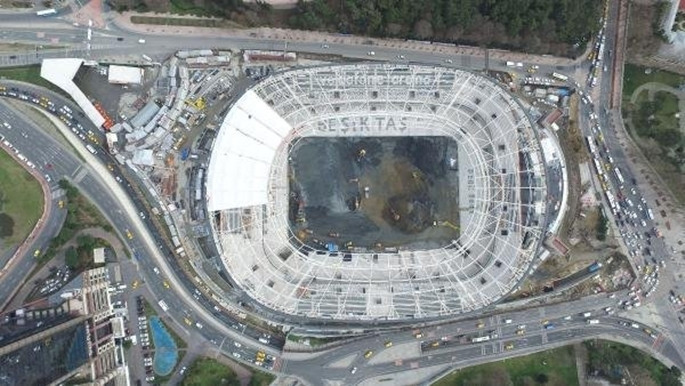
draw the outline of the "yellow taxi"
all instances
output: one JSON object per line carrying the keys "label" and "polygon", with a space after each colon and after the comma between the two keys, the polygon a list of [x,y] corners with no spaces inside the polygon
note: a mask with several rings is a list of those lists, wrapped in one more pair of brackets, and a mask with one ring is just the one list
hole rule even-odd
{"label": "yellow taxi", "polygon": [[164,279],[163,284],[166,289],[169,289],[170,288],[170,284],[165,280]]}
{"label": "yellow taxi", "polygon": [[132,239],[133,237],[133,235],[129,229],[126,229],[126,235],[128,239]]}
{"label": "yellow taxi", "polygon": [[513,343],[509,343],[505,346],[505,350],[510,350],[514,348],[514,344]]}
{"label": "yellow taxi", "polygon": [[373,355],[373,351],[371,350],[369,350],[365,352],[364,356],[367,360],[369,358]]}
{"label": "yellow taxi", "polygon": [[485,327],[485,323],[483,322],[478,322],[476,326],[478,327],[476,328],[481,328]]}
{"label": "yellow taxi", "polygon": [[519,335],[523,335],[525,334],[525,330],[521,329],[520,329],[516,331],[516,334]]}
{"label": "yellow taxi", "polygon": [[259,361],[264,361],[266,354],[264,352],[260,351],[258,351],[256,355],[256,359]]}
{"label": "yellow taxi", "polygon": [[189,319],[184,317],[184,322],[186,325],[190,326],[192,325],[192,321]]}
{"label": "yellow taxi", "polygon": [[59,208],[64,208],[64,201],[62,200],[61,199],[58,203]]}
{"label": "yellow taxi", "polygon": [[34,252],[34,257],[38,257],[39,256],[41,251],[40,249],[36,249]]}
{"label": "yellow taxi", "polygon": [[434,341],[436,342],[431,343],[431,347],[439,347],[440,343],[439,341]]}
{"label": "yellow taxi", "polygon": [[140,281],[136,280],[132,282],[132,288],[135,289],[139,286],[139,282]]}
{"label": "yellow taxi", "polygon": [[386,341],[384,345],[385,345],[386,348],[392,347],[393,346],[393,342],[391,341]]}

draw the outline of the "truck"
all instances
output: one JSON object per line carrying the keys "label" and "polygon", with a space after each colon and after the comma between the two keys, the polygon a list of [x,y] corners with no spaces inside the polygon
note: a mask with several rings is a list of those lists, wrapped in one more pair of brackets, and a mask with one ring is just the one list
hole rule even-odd
{"label": "truck", "polygon": [[158,303],[160,307],[161,307],[164,312],[167,312],[169,308],[165,301],[164,300],[160,300]]}
{"label": "truck", "polygon": [[190,151],[189,147],[184,147],[181,151],[180,157],[183,161],[187,160],[189,155]]}
{"label": "truck", "polygon": [[512,61],[508,61],[505,63],[507,67],[514,67],[517,65]]}
{"label": "truck", "polygon": [[587,269],[588,274],[589,273],[593,273],[599,270],[600,267],[601,269],[601,264],[598,262],[594,262],[594,263],[590,265]]}
{"label": "truck", "polygon": [[599,322],[599,320],[597,319],[588,319],[587,322],[588,325],[598,324]]}
{"label": "truck", "polygon": [[552,77],[563,82],[565,82],[568,80],[568,76],[558,73],[554,72],[552,73]]}

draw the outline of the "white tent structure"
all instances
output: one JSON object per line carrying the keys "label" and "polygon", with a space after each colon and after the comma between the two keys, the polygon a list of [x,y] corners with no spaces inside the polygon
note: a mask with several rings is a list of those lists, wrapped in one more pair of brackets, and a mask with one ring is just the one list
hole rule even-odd
{"label": "white tent structure", "polygon": [[63,59],[44,59],[41,68],[41,77],[45,79],[69,94],[95,126],[99,128],[105,123],[105,119],[98,111],[88,98],[78,87],[73,81],[73,79],[83,63],[84,59],[70,58]]}
{"label": "white tent structure", "polygon": [[277,150],[292,130],[292,126],[287,122],[261,98],[249,89],[239,100],[227,115],[218,133],[210,163],[207,184],[207,192],[212,192],[207,201],[209,211],[231,209],[264,204],[268,203],[268,190],[270,169]]}
{"label": "white tent structure", "polygon": [[128,66],[110,65],[108,73],[108,82],[112,84],[141,84],[143,77],[143,69],[141,68]]}

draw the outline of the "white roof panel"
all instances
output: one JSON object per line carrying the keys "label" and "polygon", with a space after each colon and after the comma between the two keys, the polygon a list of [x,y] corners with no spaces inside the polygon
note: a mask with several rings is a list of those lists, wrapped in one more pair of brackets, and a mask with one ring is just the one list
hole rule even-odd
{"label": "white roof panel", "polygon": [[276,149],[293,128],[258,96],[251,89],[240,98],[226,116],[217,136],[210,161],[206,186],[207,190],[208,209],[212,211],[253,206],[267,203],[268,199],[269,176]]}
{"label": "white roof panel", "polygon": [[69,94],[95,126],[99,128],[105,123],[105,119],[97,110],[86,96],[72,80],[78,71],[84,60],[73,58],[67,58],[65,59],[44,59],[41,66],[41,77],[52,83]]}

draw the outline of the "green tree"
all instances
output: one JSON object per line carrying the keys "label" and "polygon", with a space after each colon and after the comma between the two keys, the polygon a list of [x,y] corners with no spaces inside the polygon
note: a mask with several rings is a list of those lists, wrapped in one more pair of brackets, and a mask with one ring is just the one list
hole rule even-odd
{"label": "green tree", "polygon": [[71,246],[66,249],[65,254],[65,263],[69,268],[73,270],[77,268],[79,264],[79,257],[76,249],[72,246]]}

